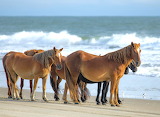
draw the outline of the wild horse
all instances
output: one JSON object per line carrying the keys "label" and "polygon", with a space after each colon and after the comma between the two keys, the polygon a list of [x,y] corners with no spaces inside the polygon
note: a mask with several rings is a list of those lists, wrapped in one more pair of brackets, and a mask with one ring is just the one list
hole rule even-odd
{"label": "wild horse", "polygon": [[124,74],[126,68],[133,60],[136,62],[136,66],[139,66],[141,62],[140,59],[140,52],[141,52],[140,48],[140,44],[137,44],[132,42],[131,45],[129,45],[121,49],[114,52],[109,53],[103,56],[100,56],[94,57],[90,54],[82,51],[78,51],[71,53],[73,54],[68,55],[66,59],[65,60],[65,74],[67,83],[70,91],[71,97],[75,103],[76,104],[78,104],[78,87],[77,85],[78,77],[80,73],[88,80],[94,82],[110,81],[111,82],[110,98],[110,102],[111,106],[119,106],[118,99],[117,94],[118,96],[118,88],[120,79]]}
{"label": "wild horse", "polygon": [[34,79],[34,88],[32,93],[31,94],[31,100],[34,101],[35,99],[35,92],[37,85],[38,79],[41,78],[42,78],[43,82],[43,100],[46,101],[47,101],[46,94],[46,81],[51,68],[51,64],[55,64],[57,69],[61,69],[62,68],[60,54],[63,48],[59,50],[54,47],[53,49],[37,54],[34,56],[28,56],[22,53],[18,52],[10,52],[5,55],[3,59],[3,63],[6,74],[6,78],[7,76],[10,80],[12,85],[12,98],[15,99],[19,99],[19,95],[18,90],[16,84],[18,77],[19,76],[24,79],[28,79],[30,80]]}

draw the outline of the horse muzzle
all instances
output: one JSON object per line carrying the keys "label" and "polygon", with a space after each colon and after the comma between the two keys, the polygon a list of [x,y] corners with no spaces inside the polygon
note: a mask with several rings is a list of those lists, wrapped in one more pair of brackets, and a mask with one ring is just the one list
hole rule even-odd
{"label": "horse muzzle", "polygon": [[141,65],[141,61],[137,61],[136,64],[137,68],[138,67]]}
{"label": "horse muzzle", "polygon": [[59,70],[63,69],[62,68],[62,66],[63,65],[60,64],[56,65],[56,69]]}

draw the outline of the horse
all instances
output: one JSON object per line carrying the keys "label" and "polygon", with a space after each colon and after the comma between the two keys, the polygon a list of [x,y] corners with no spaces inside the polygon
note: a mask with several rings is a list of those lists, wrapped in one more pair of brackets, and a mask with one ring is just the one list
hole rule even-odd
{"label": "horse", "polygon": [[[100,103],[99,99],[100,91],[101,93],[102,92],[101,97],[101,101],[102,105],[104,105],[108,102],[106,98],[106,97],[108,90],[109,82],[104,81],[102,82],[98,82],[97,92],[96,101],[98,106]],[[129,72],[129,68],[133,71],[131,72],[136,72],[137,71],[137,67],[134,61],[133,60],[125,70],[124,74],[128,74]],[[121,104],[122,103],[120,99],[119,98],[118,96],[118,103]],[[103,84],[102,91],[101,90],[101,87]],[[85,96],[84,99],[85,101]]]}
{"label": "horse", "polygon": [[[28,56],[33,56],[38,53],[44,52],[44,50],[39,49],[41,50],[33,49],[32,50],[28,50],[23,53]],[[21,100],[22,98],[23,100],[22,91],[24,84],[24,80],[25,79],[21,78],[20,85],[20,93],[19,93]],[[33,88],[31,87],[33,87],[32,83],[33,85],[32,81],[34,80],[29,80],[30,88],[30,93],[32,93]]]}
{"label": "horse", "polygon": [[[57,95],[59,95],[58,91],[59,89],[59,85],[63,78],[64,81],[65,79],[64,72],[64,68],[63,68],[60,70],[56,70],[54,65],[52,65],[50,75],[50,83],[55,93],[54,96],[55,101],[59,101],[59,96]],[[81,73],[79,76],[79,81],[78,83],[81,93],[80,91],[81,95],[81,101],[84,102],[86,101],[89,96],[89,91],[87,87],[87,83],[90,83],[85,81],[84,82],[81,80],[80,79],[85,79],[84,76],[83,77]],[[105,82],[98,82],[97,96],[96,99],[98,105],[100,103],[99,98],[99,96],[101,88],[101,83],[103,83],[102,96],[101,100],[102,104],[106,104],[107,100],[106,99],[106,95],[108,87],[109,82],[103,81]],[[129,71],[128,67],[129,68],[130,68],[134,73],[137,68],[134,63],[133,65],[132,62],[126,69],[124,74],[127,74]],[[68,102],[67,99],[67,93],[68,87],[66,83],[65,85],[63,99],[65,102],[63,103],[67,103]],[[64,65],[65,59],[67,57],[63,56],[61,57],[62,59],[62,65]],[[121,103],[121,102],[118,97],[118,102]],[[94,56],[96,56],[95,54]],[[57,77],[58,75],[58,79]]]}
{"label": "horse", "polygon": [[[28,50],[23,53],[29,56],[33,56],[34,54],[44,52],[44,50],[40,50],[32,49],[33,50]],[[8,90],[8,98],[12,98],[11,90],[11,86],[10,79],[9,79],[7,74],[6,75]],[[20,88],[21,86],[20,95],[21,100],[22,98],[22,90],[24,82],[24,79],[21,78]],[[7,55],[11,53],[12,52],[7,53],[3,58],[3,66],[5,63],[5,61],[7,57]],[[32,80],[30,80],[30,90],[32,93]],[[6,71],[6,69],[4,70]],[[8,72],[4,72],[6,73]]]}
{"label": "horse", "polygon": [[34,86],[33,91],[30,95],[31,99],[31,101],[35,101],[35,92],[37,85],[38,79],[41,78],[42,78],[43,90],[43,95],[42,97],[44,101],[47,101],[46,94],[46,81],[51,68],[51,65],[54,64],[56,65],[56,69],[62,69],[61,60],[61,51],[64,49],[57,49],[54,47],[53,49],[45,51],[41,53],[39,53],[33,56],[28,56],[23,53],[17,52],[10,52],[5,55],[3,59],[5,59],[4,62],[4,68],[8,78],[9,78],[12,84],[12,98],[17,100],[20,99],[18,91],[16,84],[17,80],[18,80],[18,76],[24,79],[28,79],[30,80],[34,79]]}
{"label": "horse", "polygon": [[[59,96],[58,90],[59,92],[59,85],[63,78],[63,80],[67,80],[65,78],[64,71],[64,67],[63,67],[62,68],[61,70],[57,70],[55,65],[54,64],[51,66],[50,77],[50,82],[51,86],[55,93],[54,96],[55,101],[59,101],[59,97],[58,94]],[[68,87],[66,83],[65,84],[64,93],[62,98],[65,102],[63,103],[67,103],[67,93]],[[88,92],[85,94],[89,94],[89,91],[87,87],[83,87],[83,88],[81,87],[85,85],[83,85],[84,83],[85,82],[80,82],[78,83],[80,88],[82,89],[83,89],[81,93],[84,94],[82,93],[83,91]],[[63,65],[64,66],[65,62],[65,58],[67,57],[63,56],[61,57],[62,63],[62,67]],[[86,98],[88,98],[88,95],[86,95]],[[58,79],[57,77],[58,75]]]}
{"label": "horse", "polygon": [[79,104],[78,99],[78,87],[77,85],[78,77],[80,73],[88,80],[94,82],[110,81],[111,82],[110,91],[110,102],[111,106],[119,106],[118,99],[117,100],[119,82],[121,77],[124,75],[124,72],[127,66],[134,60],[137,66],[138,66],[141,64],[140,55],[141,51],[140,47],[140,43],[138,44],[131,42],[131,44],[123,48],[113,52],[107,54],[103,56],[98,56],[96,57],[91,55],[91,54],[81,51],[77,51],[72,53],[66,57],[65,62],[65,73],[66,81],[68,85],[70,91],[70,95],[75,104]]}

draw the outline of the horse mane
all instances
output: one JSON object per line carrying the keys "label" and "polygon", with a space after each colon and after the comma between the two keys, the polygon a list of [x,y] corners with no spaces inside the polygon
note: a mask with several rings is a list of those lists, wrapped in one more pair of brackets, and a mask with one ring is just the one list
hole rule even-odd
{"label": "horse mane", "polygon": [[33,56],[34,60],[38,61],[39,63],[43,65],[43,67],[48,68],[50,64],[49,63],[49,58],[52,59],[53,62],[52,56],[56,53],[53,51],[53,49],[50,50],[46,51],[45,51],[41,53],[38,53]]}
{"label": "horse mane", "polygon": [[131,54],[130,51],[131,53],[130,49],[131,51],[131,45],[128,46],[123,48],[119,50],[109,53],[105,55],[107,58],[107,59],[112,60],[116,62],[122,63],[123,64],[127,61]]}

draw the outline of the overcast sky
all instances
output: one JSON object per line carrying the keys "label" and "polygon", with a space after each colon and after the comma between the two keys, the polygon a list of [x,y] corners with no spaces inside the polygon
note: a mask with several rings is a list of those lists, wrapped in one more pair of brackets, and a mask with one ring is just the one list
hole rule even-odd
{"label": "overcast sky", "polygon": [[0,16],[160,16],[160,0],[0,0]]}

